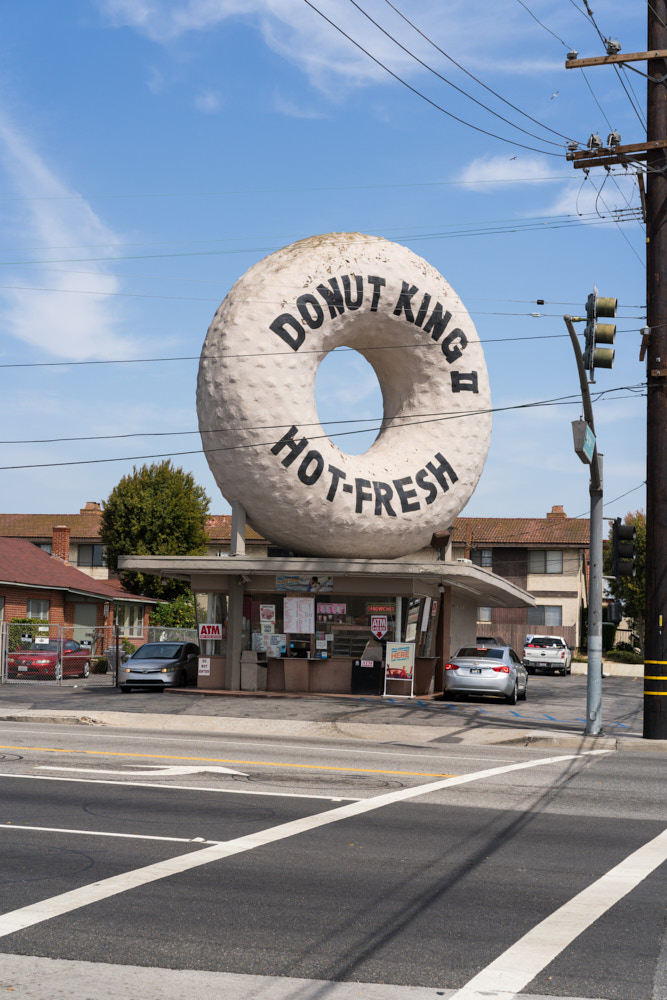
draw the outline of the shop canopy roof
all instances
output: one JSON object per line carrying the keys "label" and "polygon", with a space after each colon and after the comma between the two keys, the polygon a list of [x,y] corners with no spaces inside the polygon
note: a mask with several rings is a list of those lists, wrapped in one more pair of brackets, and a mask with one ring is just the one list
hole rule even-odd
{"label": "shop canopy roof", "polygon": [[474,598],[479,607],[533,607],[536,601],[528,592],[490,571],[466,562],[382,560],[280,557],[237,556],[124,556],[119,559],[119,569],[145,573],[188,581],[195,592],[228,591],[230,578],[242,577],[246,593],[276,591],[275,577],[279,575],[330,576],[334,578],[333,593],[366,592],[401,595],[416,594],[434,595],[441,588],[451,588],[452,593],[468,600]]}

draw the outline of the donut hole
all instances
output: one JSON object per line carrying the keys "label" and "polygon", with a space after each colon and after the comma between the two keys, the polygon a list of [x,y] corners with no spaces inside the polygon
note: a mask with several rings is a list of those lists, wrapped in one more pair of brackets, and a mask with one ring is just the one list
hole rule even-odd
{"label": "donut hole", "polygon": [[[329,352],[320,362],[315,379],[315,399],[318,417],[324,431],[344,454],[359,455],[366,453],[377,439],[383,415],[383,395],[374,367],[357,350],[340,347]],[[353,423],[342,423],[349,420]]]}

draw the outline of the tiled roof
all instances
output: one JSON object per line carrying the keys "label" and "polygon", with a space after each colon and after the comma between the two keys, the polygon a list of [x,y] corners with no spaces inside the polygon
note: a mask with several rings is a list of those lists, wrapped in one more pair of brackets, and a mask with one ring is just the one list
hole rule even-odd
{"label": "tiled roof", "polygon": [[70,590],[109,601],[122,599],[154,604],[153,599],[135,596],[110,585],[105,581],[98,581],[74,568],[63,563],[37,547],[30,541],[13,538],[0,537],[0,584],[45,587],[57,590]]}
{"label": "tiled roof", "polygon": [[5,537],[26,538],[47,541],[51,539],[53,527],[63,525],[70,528],[72,540],[89,539],[94,541],[99,539],[101,512],[89,512],[82,514],[0,514],[0,535]]}
{"label": "tiled roof", "polygon": [[452,533],[453,544],[469,544],[474,548],[500,546],[520,546],[549,547],[554,546],[588,548],[590,539],[589,519],[561,517],[531,518],[506,518],[458,517],[454,523]]}
{"label": "tiled roof", "polygon": [[[46,541],[51,540],[53,527],[61,525],[69,527],[72,541],[85,540],[99,542],[101,510],[75,514],[0,514],[0,535],[6,537],[22,538]],[[231,538],[231,515],[212,515],[207,519],[206,530],[212,542],[220,543],[229,542]],[[246,525],[245,541],[256,542],[265,542],[263,536],[250,527]]]}
{"label": "tiled roof", "polygon": [[[206,526],[206,530],[211,541],[216,542],[229,542],[231,538],[231,531],[232,519],[231,515],[213,515],[208,518]],[[248,525],[246,525],[245,535],[246,541],[250,541],[265,542],[266,540],[263,536]]]}

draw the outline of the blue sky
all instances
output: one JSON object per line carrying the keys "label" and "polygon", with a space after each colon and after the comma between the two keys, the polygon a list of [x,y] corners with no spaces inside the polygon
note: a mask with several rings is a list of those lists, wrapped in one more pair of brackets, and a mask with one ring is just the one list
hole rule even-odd
{"label": "blue sky", "polygon": [[[596,430],[605,461],[605,517],[645,506],[645,366],[638,361],[645,302],[644,231],[638,218],[639,192],[634,173],[574,170],[564,155],[566,141],[618,129],[625,144],[644,138],[645,79],[627,69],[565,70],[564,61],[571,45],[583,56],[605,54],[583,0],[499,0],[492,5],[466,0],[398,0],[319,0],[315,4],[333,25],[302,0],[31,0],[30,4],[5,4],[0,11],[0,209],[3,241],[0,287],[0,411],[5,434],[0,449],[0,511],[63,514],[105,497],[142,456],[171,455],[207,489],[213,514],[229,512],[200,452],[195,403],[197,358],[218,303],[247,268],[271,251],[308,235],[355,230],[400,242],[427,259],[454,287],[471,313],[484,346],[495,413],[491,448],[481,482],[463,514],[473,516],[543,516],[556,503],[575,516],[588,511],[588,472],[572,451],[571,421],[580,416],[577,369],[562,315],[581,313],[592,287],[619,300],[615,369],[597,372],[596,391],[613,390],[595,404]],[[322,421],[382,414],[375,375],[360,355],[335,352],[318,373],[317,398]],[[603,36],[619,39],[625,53],[645,48],[646,0],[595,0],[594,19]],[[576,402],[516,409],[523,404],[563,397]],[[348,450],[364,451],[370,440],[345,438]],[[475,104],[435,74],[476,98]]]}

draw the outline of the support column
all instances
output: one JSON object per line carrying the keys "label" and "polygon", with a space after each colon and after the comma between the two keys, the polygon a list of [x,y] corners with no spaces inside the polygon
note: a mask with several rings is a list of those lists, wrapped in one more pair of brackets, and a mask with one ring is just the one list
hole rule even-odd
{"label": "support column", "polygon": [[232,517],[230,547],[230,556],[241,556],[246,554],[245,542],[246,524],[246,512],[244,507],[238,500],[232,501]]}
{"label": "support column", "polygon": [[243,608],[244,586],[242,576],[234,576],[229,579],[228,612],[226,670],[225,675],[225,687],[229,690],[241,690],[241,658],[243,639]]}

